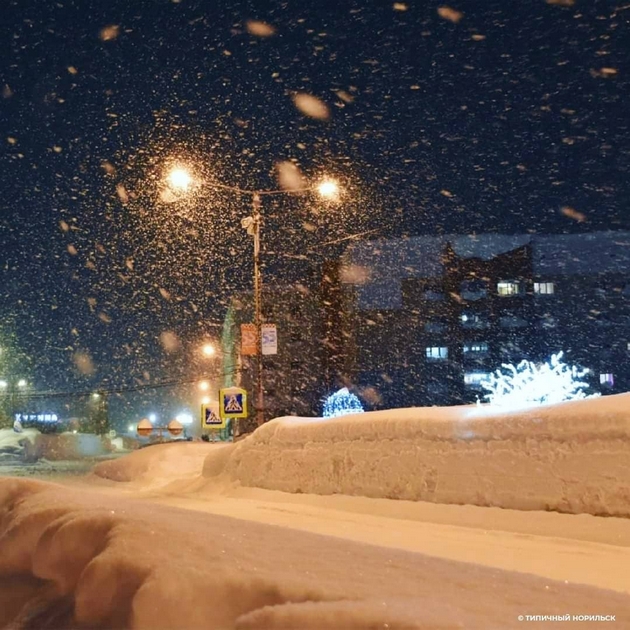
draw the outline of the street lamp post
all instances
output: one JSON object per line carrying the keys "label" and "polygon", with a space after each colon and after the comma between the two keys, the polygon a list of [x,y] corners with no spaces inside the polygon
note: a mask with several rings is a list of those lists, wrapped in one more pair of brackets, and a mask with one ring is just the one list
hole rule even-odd
{"label": "street lamp post", "polygon": [[254,266],[254,319],[256,330],[256,401],[255,405],[256,417],[256,422],[259,427],[264,423],[264,394],[263,371],[262,338],[262,279],[260,265],[260,229],[261,219],[260,210],[261,202],[259,193],[255,193],[252,197],[252,224],[253,244]]}
{"label": "street lamp post", "polygon": [[[261,195],[284,195],[294,193],[306,192],[316,190],[321,197],[333,200],[339,199],[339,187],[336,181],[329,179],[324,179],[314,186],[291,190],[248,190],[216,183],[209,184],[209,187],[251,197],[251,215],[242,219],[241,226],[253,237],[254,289],[254,324],[256,331],[256,367],[255,417],[257,425],[261,426],[264,422],[265,405],[264,400],[264,372],[262,346],[262,277],[260,261],[261,218]],[[194,182],[193,178],[185,168],[177,167],[171,171],[167,178],[170,186],[186,193]]]}

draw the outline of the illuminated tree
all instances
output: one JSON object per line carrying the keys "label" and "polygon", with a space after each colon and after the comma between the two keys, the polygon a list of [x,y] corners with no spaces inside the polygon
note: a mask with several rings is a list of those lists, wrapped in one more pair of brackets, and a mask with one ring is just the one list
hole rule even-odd
{"label": "illuminated tree", "polygon": [[324,418],[329,418],[356,413],[360,413],[364,411],[360,401],[358,397],[350,392],[347,388],[342,388],[328,397],[325,401],[322,414]]}
{"label": "illuminated tree", "polygon": [[551,356],[549,361],[539,364],[524,360],[517,365],[505,364],[487,379],[480,383],[483,388],[489,392],[483,398],[493,406],[518,408],[550,404],[571,400],[590,398],[598,395],[589,396],[584,390],[590,386],[581,380],[590,371],[576,366],[570,366],[562,362],[563,352]]}

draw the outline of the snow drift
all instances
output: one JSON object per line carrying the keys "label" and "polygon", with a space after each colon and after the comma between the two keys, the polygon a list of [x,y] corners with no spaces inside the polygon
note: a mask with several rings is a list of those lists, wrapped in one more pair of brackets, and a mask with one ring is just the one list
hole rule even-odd
{"label": "snow drift", "polygon": [[221,474],[242,485],[294,493],[363,495],[369,497],[499,507],[526,510],[556,510],[562,512],[630,516],[630,393],[534,408],[511,413],[485,406],[395,409],[329,419],[279,418],[261,427],[245,440],[207,456],[203,475],[210,477]]}
{"label": "snow drift", "polygon": [[297,629],[304,630],[387,628],[508,630],[522,626],[517,615],[611,615],[626,628],[630,604],[627,594],[430,557],[421,554],[378,547],[224,517],[110,497],[31,480],[5,479],[0,480],[0,627],[46,630],[132,628],[158,630],[234,629],[247,630]]}

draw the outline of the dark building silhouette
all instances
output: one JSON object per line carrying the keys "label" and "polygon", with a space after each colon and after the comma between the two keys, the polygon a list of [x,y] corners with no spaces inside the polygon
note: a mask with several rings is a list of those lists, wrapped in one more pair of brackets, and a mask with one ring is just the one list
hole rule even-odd
{"label": "dark building silhouette", "polygon": [[381,398],[378,407],[471,403],[483,394],[478,382],[505,363],[517,363],[525,358],[538,363],[563,350],[566,362],[590,369],[588,380],[593,390],[608,393],[630,390],[630,232],[606,232],[581,235],[540,236],[483,234],[474,236],[451,235],[368,242],[353,245],[344,255],[342,276],[351,319],[348,357],[353,356],[346,377],[358,387],[377,391]]}

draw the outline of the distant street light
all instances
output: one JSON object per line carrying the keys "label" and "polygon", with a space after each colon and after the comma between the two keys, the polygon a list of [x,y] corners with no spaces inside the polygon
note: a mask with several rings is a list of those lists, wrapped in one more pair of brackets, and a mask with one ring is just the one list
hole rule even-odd
{"label": "distant street light", "polygon": [[207,343],[203,345],[202,350],[203,355],[207,357],[211,357],[215,356],[216,352],[215,346],[211,343]]}
{"label": "distant street light", "polygon": [[[261,215],[261,196],[266,195],[284,195],[311,191],[315,191],[323,198],[330,200],[338,200],[340,193],[340,187],[334,180],[326,178],[315,185],[307,187],[293,189],[263,190],[252,190],[216,183],[207,184],[208,188],[228,191],[251,198],[251,215],[242,219],[241,225],[253,239],[253,251],[254,271],[253,275],[254,293],[254,323],[256,331],[256,393],[254,406],[256,414],[256,422],[259,427],[264,423],[264,395],[263,372],[262,337],[262,278],[260,261]],[[194,178],[189,171],[182,167],[174,167],[167,175],[166,180],[173,190],[180,192],[186,192],[194,182]]]}
{"label": "distant street light", "polygon": [[27,386],[27,381],[24,379],[19,379],[17,382],[17,387],[22,388],[28,387]]}

